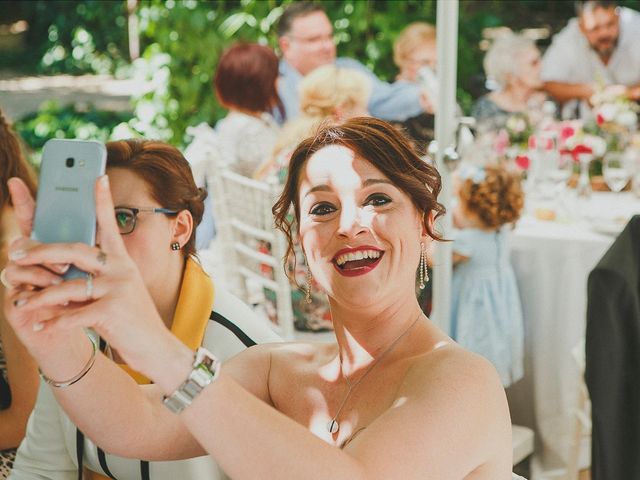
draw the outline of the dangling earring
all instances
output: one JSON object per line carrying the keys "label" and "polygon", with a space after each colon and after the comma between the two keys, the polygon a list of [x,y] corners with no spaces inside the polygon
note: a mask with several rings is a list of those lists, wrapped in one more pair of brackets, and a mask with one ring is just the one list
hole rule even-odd
{"label": "dangling earring", "polygon": [[312,275],[310,269],[307,267],[306,281],[305,298],[306,303],[308,304],[312,303],[311,293],[312,285],[311,286],[312,279]]}
{"label": "dangling earring", "polygon": [[181,248],[180,243],[178,242],[175,242],[171,243],[171,249],[174,251],[180,250]]}
{"label": "dangling earring", "polygon": [[420,254],[419,271],[420,280],[419,287],[422,291],[425,288],[426,284],[429,280],[428,269],[427,271],[426,251],[424,242],[420,243],[421,250]]}

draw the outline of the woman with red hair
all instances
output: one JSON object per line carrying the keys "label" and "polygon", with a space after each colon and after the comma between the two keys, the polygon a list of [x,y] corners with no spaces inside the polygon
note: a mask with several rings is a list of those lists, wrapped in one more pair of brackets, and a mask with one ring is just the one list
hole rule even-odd
{"label": "woman with red hair", "polygon": [[278,59],[271,48],[253,43],[238,43],[229,48],[221,57],[215,74],[214,85],[216,95],[222,106],[229,109],[229,114],[217,123],[216,129],[218,133],[221,150],[221,159],[239,173],[251,177],[254,172],[270,153],[275,145],[279,127],[270,113],[275,109],[285,112],[277,93],[276,84],[278,76]]}

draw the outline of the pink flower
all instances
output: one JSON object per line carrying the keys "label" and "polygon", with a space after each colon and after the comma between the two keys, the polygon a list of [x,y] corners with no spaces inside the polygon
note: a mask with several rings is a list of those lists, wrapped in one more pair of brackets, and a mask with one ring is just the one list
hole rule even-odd
{"label": "pink flower", "polygon": [[495,152],[498,156],[502,156],[505,154],[506,150],[509,145],[509,137],[507,132],[503,129],[498,132],[495,140],[494,147]]}
{"label": "pink flower", "polygon": [[561,128],[560,133],[560,138],[563,142],[564,141],[576,134],[574,127],[570,125],[566,125]]}
{"label": "pink flower", "polygon": [[529,168],[530,164],[530,160],[528,156],[526,155],[519,155],[515,158],[515,162],[517,166],[523,170],[527,170]]}

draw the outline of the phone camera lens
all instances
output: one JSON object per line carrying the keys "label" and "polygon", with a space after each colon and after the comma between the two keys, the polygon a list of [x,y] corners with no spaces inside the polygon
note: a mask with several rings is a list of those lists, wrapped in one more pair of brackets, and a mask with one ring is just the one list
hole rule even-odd
{"label": "phone camera lens", "polygon": [[73,167],[75,162],[74,158],[71,157],[66,159],[66,167],[71,168]]}

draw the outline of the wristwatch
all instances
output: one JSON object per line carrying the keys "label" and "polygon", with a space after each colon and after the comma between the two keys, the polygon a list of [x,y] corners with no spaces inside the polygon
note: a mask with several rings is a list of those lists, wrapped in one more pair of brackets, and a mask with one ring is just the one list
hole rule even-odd
{"label": "wristwatch", "polygon": [[214,382],[219,375],[221,364],[215,356],[203,347],[199,347],[196,351],[192,370],[189,375],[186,381],[181,384],[178,389],[168,396],[163,396],[163,404],[172,412],[177,414],[181,412],[192,403],[205,387]]}

